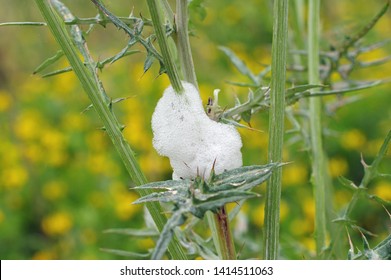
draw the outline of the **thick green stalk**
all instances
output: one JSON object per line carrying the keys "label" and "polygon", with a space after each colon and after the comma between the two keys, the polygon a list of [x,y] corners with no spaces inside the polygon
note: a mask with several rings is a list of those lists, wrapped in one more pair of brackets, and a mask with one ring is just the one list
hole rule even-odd
{"label": "thick green stalk", "polygon": [[[322,127],[322,98],[310,98],[310,132],[311,140],[312,162],[312,181],[314,190],[315,206],[315,229],[316,249],[318,258],[320,258],[326,244],[327,229],[326,224],[326,215],[327,211],[326,206],[326,186],[328,178],[327,173],[326,159],[323,148]],[[319,71],[319,41],[320,19],[320,0],[313,0],[309,2],[308,46],[308,64],[309,84],[320,84]]]}
{"label": "thick green stalk", "polygon": [[163,15],[162,9],[160,6],[160,1],[156,0],[147,0],[148,7],[150,12],[154,27],[155,32],[161,51],[163,57],[164,65],[172,86],[177,93],[183,93],[183,88],[173,54],[172,54],[168,45],[168,41],[166,36],[165,27],[163,19]]}
{"label": "thick green stalk", "polygon": [[184,80],[194,85],[198,89],[197,79],[196,77],[194,65],[192,56],[191,49],[188,32],[188,0],[176,0],[177,22],[177,46],[180,64],[182,72],[183,72]]}
{"label": "thick green stalk", "polygon": [[[285,91],[286,63],[287,50],[288,28],[288,0],[274,0],[274,7],[273,39],[272,48],[272,64],[271,101],[269,121],[269,162],[282,162],[282,157],[284,130]],[[278,255],[279,239],[279,214],[280,208],[281,186],[282,170],[278,169],[273,172],[268,182],[266,194],[264,233],[264,248],[263,255],[265,259],[271,260],[276,259]]]}
{"label": "thick green stalk", "polygon": [[[81,83],[93,106],[101,119],[106,131],[113,143],[134,183],[137,185],[145,184],[147,181],[137,162],[133,152],[121,133],[121,128],[116,118],[109,108],[111,105],[106,103],[100,91],[99,85],[95,81],[93,76],[88,70],[80,59],[78,52],[72,41],[71,37],[68,33],[64,23],[55,12],[47,0],[35,0],[49,28],[68,60],[73,70]],[[158,203],[149,203],[147,206],[159,230],[163,228],[167,219],[163,214],[163,210]],[[186,256],[177,241],[170,242],[169,251],[173,259],[186,259]],[[150,192],[143,191],[139,193],[142,197]]]}

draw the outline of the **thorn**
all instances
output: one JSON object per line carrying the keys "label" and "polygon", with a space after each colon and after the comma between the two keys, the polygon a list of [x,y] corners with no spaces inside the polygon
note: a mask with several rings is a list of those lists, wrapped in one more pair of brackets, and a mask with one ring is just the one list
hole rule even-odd
{"label": "thorn", "polygon": [[349,242],[350,249],[353,255],[354,255],[354,246],[353,244],[348,230],[347,227],[345,227],[347,234]]}
{"label": "thorn", "polygon": [[133,17],[134,7],[134,5],[131,10],[131,13],[129,14],[129,18]]}
{"label": "thorn", "polygon": [[365,160],[364,159],[362,152],[360,155],[361,157],[361,163],[364,167],[365,169],[370,167],[370,165],[366,164]]}
{"label": "thorn", "polygon": [[391,214],[384,205],[382,205],[385,211],[386,211],[390,218],[391,220]]}
{"label": "thorn", "polygon": [[212,166],[212,170],[210,170],[214,172],[216,162],[217,158],[215,158]]}

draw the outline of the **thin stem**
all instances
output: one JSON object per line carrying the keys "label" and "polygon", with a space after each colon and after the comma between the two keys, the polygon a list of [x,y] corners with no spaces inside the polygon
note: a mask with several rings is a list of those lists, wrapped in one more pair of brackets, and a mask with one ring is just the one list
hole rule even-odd
{"label": "thin stem", "polygon": [[198,89],[197,79],[196,77],[194,65],[192,56],[191,49],[188,32],[188,9],[187,0],[176,0],[177,14],[177,46],[180,64],[184,76],[184,80],[194,85]]}
{"label": "thin stem", "polygon": [[164,12],[169,23],[172,28],[174,25],[174,18],[175,16],[172,10],[170,5],[167,0],[162,0],[162,4]]}
{"label": "thin stem", "polygon": [[220,259],[223,260],[236,260],[236,254],[234,242],[230,229],[228,215],[225,207],[221,207],[217,213],[207,212],[206,214],[208,223],[212,233],[212,236],[215,247]]}
{"label": "thin stem", "polygon": [[[270,109],[269,124],[269,162],[282,162],[282,157],[284,130],[285,91],[286,63],[287,50],[288,28],[288,0],[274,0],[274,7],[273,39],[272,50],[272,72]],[[265,259],[271,260],[276,259],[278,255],[279,239],[279,214],[280,208],[281,186],[282,170],[278,169],[273,172],[268,182],[266,194],[264,240],[264,250],[263,255]]]}
{"label": "thin stem", "polygon": [[159,60],[160,63],[164,63],[164,59],[162,57],[157,51],[152,44],[151,44],[141,36],[138,34],[126,24],[124,22],[114,15],[108,10],[106,8],[102,3],[100,0],[91,0],[92,3],[114,24],[117,28],[122,29],[129,35],[131,39],[136,41],[137,42],[138,42],[147,50],[148,54],[152,54],[155,58]]}
{"label": "thin stem", "polygon": [[166,31],[165,33],[163,18],[162,13],[162,9],[159,4],[161,2],[157,0],[147,0],[148,7],[150,12],[154,27],[155,32],[161,51],[163,58],[165,68],[171,83],[174,89],[178,93],[183,93],[183,87],[180,78],[178,70],[176,66],[174,57],[170,50],[166,36]]}
{"label": "thin stem", "polygon": [[[326,186],[328,175],[327,177],[326,159],[323,148],[322,129],[322,98],[310,98],[310,130],[312,157],[312,181],[314,190],[315,206],[315,229],[316,249],[318,258],[320,258],[322,253],[325,248],[327,232],[326,221],[326,215],[327,211],[326,206]],[[320,0],[311,0],[309,4],[308,44],[309,52],[308,66],[309,72],[309,84],[320,84],[319,69],[319,40],[320,18]]]}
{"label": "thin stem", "polygon": [[222,257],[222,259],[227,260],[236,260],[236,253],[233,239],[231,233],[229,223],[228,214],[226,208],[227,207],[223,207],[218,210],[218,211],[214,216],[215,222],[217,226],[218,233],[221,253]]}
{"label": "thin stem", "polygon": [[[105,128],[105,130],[112,141],[120,156],[131,178],[136,185],[145,184],[147,181],[137,162],[133,152],[121,133],[121,127],[110,109],[111,105],[106,103],[105,98],[101,92],[102,88],[97,83],[92,73],[88,70],[80,59],[78,52],[70,36],[67,31],[63,22],[55,12],[47,0],[35,0],[36,3],[49,27],[50,30],[67,58],[82,86],[91,101],[94,108],[98,114]],[[163,214],[163,210],[158,203],[149,203],[147,206],[155,223],[159,230],[163,228],[167,219]],[[172,241],[169,246],[169,251],[173,259],[186,259],[186,256],[179,245],[178,241]],[[139,195],[144,196],[151,192],[141,191]]]}

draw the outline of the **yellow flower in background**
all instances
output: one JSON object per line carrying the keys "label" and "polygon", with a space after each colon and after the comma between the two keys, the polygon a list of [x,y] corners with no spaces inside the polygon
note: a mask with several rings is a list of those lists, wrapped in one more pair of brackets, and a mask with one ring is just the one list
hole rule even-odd
{"label": "yellow flower in background", "polygon": [[[75,75],[72,73],[63,73],[65,74],[58,75],[53,77],[53,86],[52,86],[55,90],[56,91],[52,94],[59,94],[62,96],[68,96],[68,98],[71,94],[71,92],[75,90],[76,85],[78,85],[78,82]],[[66,66],[64,65],[64,67],[68,67]]]}
{"label": "yellow flower in background", "polygon": [[301,240],[302,244],[309,250],[313,252],[315,252],[316,248],[316,243],[314,238],[305,238]]}
{"label": "yellow flower in background", "polygon": [[68,158],[68,154],[62,149],[57,149],[59,150],[54,150],[49,153],[46,161],[47,161],[48,164],[55,167],[58,167],[62,165],[66,162]]}
{"label": "yellow flower in background", "polygon": [[367,140],[365,136],[362,132],[357,129],[353,129],[342,134],[341,137],[341,143],[344,148],[350,150],[356,150],[361,151],[364,147],[366,143]]}
{"label": "yellow flower in background", "polygon": [[152,151],[148,153],[140,155],[138,161],[143,172],[147,174],[149,179],[153,179],[157,180],[161,179],[161,175],[172,170],[168,159],[160,156],[155,152]]}
{"label": "yellow flower in background", "polygon": [[305,198],[303,201],[302,206],[303,211],[307,220],[312,221],[314,220],[315,214],[315,204],[313,199],[309,198]]}
{"label": "yellow flower in background", "polygon": [[41,222],[41,226],[44,233],[49,236],[56,236],[66,234],[72,228],[73,224],[72,218],[71,215],[65,212],[56,212],[58,213],[51,214],[43,218]]}
{"label": "yellow flower in background", "polygon": [[339,157],[329,158],[329,164],[328,166],[331,177],[335,178],[340,176],[344,176],[347,173],[348,169],[348,164],[346,160],[346,159]]}
{"label": "yellow flower in background", "polygon": [[264,208],[265,206],[263,201],[260,205],[255,208],[251,214],[251,219],[252,223],[253,223],[259,227],[263,226],[264,222]]}
{"label": "yellow flower in background", "polygon": [[67,130],[72,131],[80,131],[84,129],[88,126],[88,119],[85,115],[78,113],[70,112],[72,113],[66,113],[63,118],[62,121],[62,127]]}
{"label": "yellow flower in background", "polygon": [[144,238],[146,239],[141,239],[138,241],[138,245],[141,247],[139,248],[148,249],[154,248],[155,244],[155,242],[150,238]]}
{"label": "yellow flower in background", "polygon": [[282,182],[284,186],[298,185],[301,184],[308,182],[308,171],[305,165],[303,164],[297,163],[293,163],[285,166],[283,170]]}
{"label": "yellow flower in background", "polygon": [[0,148],[0,163],[1,163],[5,166],[9,166],[12,164],[18,165],[20,161],[21,156],[21,152],[18,146],[11,142],[7,139],[7,140],[0,139],[1,143]]}
{"label": "yellow flower in background", "polygon": [[292,221],[290,225],[290,229],[294,235],[299,236],[309,233],[312,233],[313,229],[313,228],[310,223],[306,220],[302,219],[296,219]]}
{"label": "yellow flower in background", "polygon": [[40,112],[36,110],[25,110],[17,117],[14,126],[15,133],[20,139],[28,141],[29,140],[36,139],[41,137],[41,130],[46,124]]}
{"label": "yellow flower in background", "polygon": [[0,112],[4,112],[8,110],[11,105],[11,101],[12,101],[10,96],[7,92],[0,90]]}
{"label": "yellow flower in background", "polygon": [[103,131],[99,130],[97,130],[89,133],[86,138],[86,141],[89,148],[90,149],[95,152],[100,151],[105,152],[107,151],[108,141],[109,140],[107,135]]}
{"label": "yellow flower in background", "polygon": [[35,163],[41,162],[45,157],[46,156],[42,147],[43,146],[34,143],[28,142],[23,148],[23,154],[30,162]]}
{"label": "yellow flower in background", "polygon": [[43,250],[35,253],[32,258],[34,260],[54,260],[58,259],[58,255],[54,252],[50,250]]}
{"label": "yellow flower in background", "polygon": [[64,149],[67,144],[67,142],[66,135],[58,131],[56,131],[52,128],[51,128],[41,132],[41,141],[42,145],[45,149],[52,150]]}
{"label": "yellow flower in background", "polygon": [[97,153],[90,155],[87,159],[87,166],[89,170],[93,173],[97,174],[101,174],[113,177],[118,176],[119,172],[120,174],[120,169],[116,162],[113,161],[107,154],[103,153]]}
{"label": "yellow flower in background", "polygon": [[115,208],[115,212],[118,218],[122,220],[128,220],[141,210],[142,206],[138,205],[134,205],[131,203],[138,199],[138,197],[135,193],[128,190],[128,188],[121,183],[117,182],[110,186],[110,191],[114,199]]}
{"label": "yellow flower in background", "polygon": [[29,175],[28,177],[28,172],[21,166],[14,166],[2,170],[0,174],[1,174],[1,183],[0,185],[2,185],[6,188],[12,189],[13,188],[19,188],[24,186],[27,182]]}
{"label": "yellow flower in background", "polygon": [[391,202],[391,182],[383,181],[379,181],[374,187],[374,194],[384,200]]}

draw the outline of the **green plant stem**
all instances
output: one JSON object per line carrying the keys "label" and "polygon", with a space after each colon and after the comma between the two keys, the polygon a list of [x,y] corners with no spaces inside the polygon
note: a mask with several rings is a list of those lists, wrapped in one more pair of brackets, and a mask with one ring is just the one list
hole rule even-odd
{"label": "green plant stem", "polygon": [[175,23],[174,22],[175,15],[174,14],[172,10],[170,5],[167,0],[162,0],[162,6],[167,19],[171,27],[173,27]]}
{"label": "green plant stem", "polygon": [[[110,109],[111,105],[106,103],[103,96],[100,93],[100,89],[93,76],[88,70],[80,59],[78,52],[71,39],[63,22],[55,12],[47,0],[35,0],[35,1],[43,16],[49,28],[68,60],[76,75],[80,81],[94,108],[98,114],[104,126],[106,131],[118,152],[131,178],[136,185],[145,184],[147,181],[137,162],[133,152],[121,133],[121,127]],[[159,203],[149,203],[147,206],[156,225],[159,230],[163,228],[167,220],[163,214],[163,210]],[[173,259],[186,259],[186,256],[179,245],[178,241],[173,240],[170,244],[169,251]],[[141,191],[139,195],[144,196],[151,192]]]}
{"label": "green plant stem", "polygon": [[156,0],[147,0],[148,7],[150,12],[154,27],[155,32],[161,51],[163,57],[164,65],[172,86],[177,93],[183,93],[183,88],[173,54],[171,53],[166,36],[163,19],[162,10],[160,6],[160,1]]}
{"label": "green plant stem", "polygon": [[[327,228],[326,215],[327,211],[326,206],[326,186],[328,178],[327,173],[326,157],[323,150],[322,115],[322,98],[311,98],[309,106],[310,108],[310,130],[312,161],[312,180],[314,192],[315,204],[315,229],[316,249],[318,258],[320,258],[326,244]],[[320,0],[313,0],[309,2],[308,46],[309,50],[308,62],[309,82],[311,84],[320,84],[319,71],[319,41],[320,19]]]}
{"label": "green plant stem", "polygon": [[188,7],[187,0],[176,0],[177,22],[177,46],[180,64],[182,72],[183,72],[184,80],[194,85],[198,89],[197,79],[196,77],[194,65],[192,56],[191,49],[188,32]]}
{"label": "green plant stem", "polygon": [[[284,130],[285,91],[286,63],[287,50],[288,28],[288,0],[275,0],[273,13],[274,17],[273,30],[272,59],[271,103],[269,121],[269,146],[268,150],[269,162],[282,162],[282,157]],[[264,230],[264,246],[263,253],[264,259],[272,260],[277,259],[279,243],[279,216],[280,208],[281,186],[282,170],[278,169],[273,172],[268,182],[266,194]]]}

